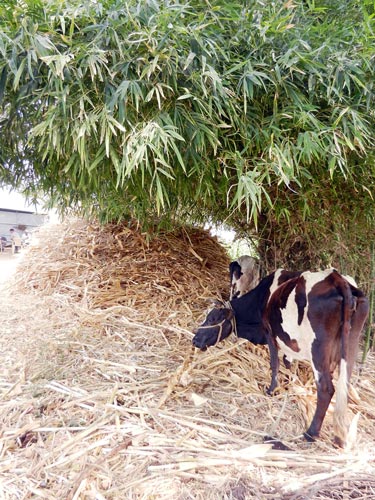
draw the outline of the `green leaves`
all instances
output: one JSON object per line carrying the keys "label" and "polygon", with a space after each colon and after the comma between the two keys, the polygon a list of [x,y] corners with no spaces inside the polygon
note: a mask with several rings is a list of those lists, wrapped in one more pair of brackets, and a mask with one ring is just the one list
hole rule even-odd
{"label": "green leaves", "polygon": [[7,77],[7,68],[8,67],[4,66],[1,72],[0,79],[0,104],[1,106],[4,97],[6,85]]}
{"label": "green leaves", "polygon": [[80,210],[100,213],[103,219],[131,216],[170,220],[182,214],[193,221],[208,218],[257,223],[283,203],[281,212],[292,218],[293,210],[300,210],[304,219],[312,212],[305,199],[301,205],[295,204],[296,197],[304,197],[311,183],[332,182],[331,196],[336,199],[335,181],[343,178],[349,183],[366,185],[363,196],[368,196],[374,186],[374,171],[371,161],[361,168],[366,157],[374,156],[374,48],[372,42],[374,20],[371,3],[364,2],[359,10],[356,0],[327,2],[234,2],[214,0],[210,5],[194,0],[184,3],[138,0],[95,2],[14,0],[0,5],[0,101],[1,105],[0,145],[4,178],[26,183],[31,192],[41,187],[63,206],[72,202]]}
{"label": "green leaves", "polygon": [[240,155],[237,154],[235,160],[238,180],[236,186],[235,192],[230,206],[235,209],[236,207],[240,212],[244,206],[246,209],[246,219],[254,221],[255,227],[257,227],[258,219],[258,215],[262,209],[262,202],[264,199],[271,205],[272,203],[267,193],[266,184],[270,179],[267,168],[264,164],[259,170],[256,165],[252,165],[243,160]]}

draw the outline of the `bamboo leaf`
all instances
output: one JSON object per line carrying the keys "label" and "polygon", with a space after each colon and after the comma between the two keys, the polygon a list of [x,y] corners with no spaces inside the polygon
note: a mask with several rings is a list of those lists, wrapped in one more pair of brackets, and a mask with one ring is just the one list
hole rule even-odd
{"label": "bamboo leaf", "polygon": [[0,79],[0,105],[2,102],[4,97],[7,79],[7,68],[8,67],[4,66],[1,72]]}
{"label": "bamboo leaf", "polygon": [[23,74],[24,69],[26,62],[26,58],[24,58],[21,62],[14,77],[13,84],[13,89],[16,90],[19,88],[19,83],[21,78]]}

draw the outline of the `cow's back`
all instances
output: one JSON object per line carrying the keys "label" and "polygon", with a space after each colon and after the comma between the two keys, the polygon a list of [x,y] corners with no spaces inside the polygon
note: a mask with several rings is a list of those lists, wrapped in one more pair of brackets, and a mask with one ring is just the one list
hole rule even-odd
{"label": "cow's back", "polygon": [[332,379],[332,372],[339,366],[339,374],[336,384],[336,401],[334,415],[335,442],[342,447],[345,443],[347,432],[346,413],[348,384],[358,348],[360,335],[368,314],[368,300],[354,284],[354,280],[348,280],[333,269],[320,272],[304,272],[298,277],[292,278],[275,289],[267,304],[263,319],[269,348],[272,375],[271,384],[267,391],[270,395],[277,386],[277,375],[279,366],[278,349],[283,352],[286,360],[306,360],[311,363],[317,387],[317,405],[311,424],[304,434],[307,440],[313,440],[319,435],[323,420],[335,390]]}
{"label": "cow's back", "polygon": [[336,349],[334,344],[338,338],[341,323],[342,307],[343,298],[333,281],[334,273],[344,280],[337,272],[330,269],[325,271],[313,272],[305,272],[285,282],[275,289],[268,302],[265,318],[269,325],[280,349],[286,356],[289,361],[294,359],[312,361],[314,350],[321,349],[322,342],[327,344],[326,348],[332,350],[334,362],[339,360],[339,344]]}

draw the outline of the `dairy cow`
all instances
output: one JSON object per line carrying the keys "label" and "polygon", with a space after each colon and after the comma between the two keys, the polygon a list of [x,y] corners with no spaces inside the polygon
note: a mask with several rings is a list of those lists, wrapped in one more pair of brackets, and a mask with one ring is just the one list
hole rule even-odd
{"label": "dairy cow", "polygon": [[335,391],[332,380],[335,368],[339,366],[339,375],[336,387],[336,402],[334,420],[335,440],[340,446],[344,445],[347,432],[345,417],[347,404],[347,388],[358,350],[359,338],[368,314],[368,301],[361,290],[356,287],[353,280],[342,276],[334,268],[320,272],[290,272],[280,269],[263,279],[258,286],[246,294],[227,303],[218,305],[208,314],[205,321],[197,330],[193,339],[193,345],[203,350],[217,343],[236,331],[238,336],[257,344],[268,344],[270,352],[270,360],[272,376],[270,387],[266,390],[270,395],[278,385],[277,378],[279,366],[278,350],[282,351],[287,365],[293,359],[310,361],[317,386],[317,404],[313,420],[304,435],[307,440],[314,440],[319,434],[328,407]]}
{"label": "dairy cow", "polygon": [[230,299],[237,297],[238,298],[257,286],[260,280],[260,266],[258,260],[248,255],[243,255],[230,263],[229,267],[230,279]]}

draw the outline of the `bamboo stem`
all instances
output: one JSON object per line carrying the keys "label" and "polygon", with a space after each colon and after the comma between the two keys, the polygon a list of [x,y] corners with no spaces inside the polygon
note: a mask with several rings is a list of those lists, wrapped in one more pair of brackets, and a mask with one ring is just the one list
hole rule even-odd
{"label": "bamboo stem", "polygon": [[375,279],[375,247],[374,242],[372,242],[370,251],[371,257],[371,276],[370,281],[369,304],[369,308],[368,325],[366,331],[364,348],[362,358],[362,363],[364,363],[368,354],[369,350],[375,348],[375,338],[372,334],[373,326],[374,313],[375,297],[374,283]]}

